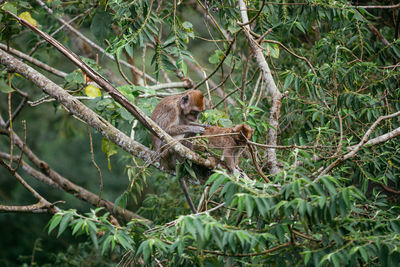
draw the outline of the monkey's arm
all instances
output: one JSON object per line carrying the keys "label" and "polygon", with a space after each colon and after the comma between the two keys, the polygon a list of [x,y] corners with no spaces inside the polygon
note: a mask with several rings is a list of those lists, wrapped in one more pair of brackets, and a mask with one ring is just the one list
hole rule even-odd
{"label": "monkey's arm", "polygon": [[168,127],[164,130],[170,135],[173,136],[184,134],[200,134],[204,133],[205,129],[205,128],[200,126],[186,125],[173,125]]}

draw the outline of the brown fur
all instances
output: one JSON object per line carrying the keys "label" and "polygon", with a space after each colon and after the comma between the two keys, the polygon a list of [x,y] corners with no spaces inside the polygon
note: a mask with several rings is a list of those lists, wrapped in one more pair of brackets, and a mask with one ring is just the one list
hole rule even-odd
{"label": "brown fur", "polygon": [[[254,130],[250,126],[243,124],[239,124],[232,128],[225,128],[216,126],[212,126],[206,129],[203,135],[208,139],[208,148],[221,149],[223,152],[223,156],[225,164],[229,171],[233,171],[234,169],[238,168],[239,164],[239,156],[243,149],[242,147],[246,145],[246,139],[250,139],[252,137]],[[238,133],[235,135],[218,136],[212,137],[207,137],[209,135],[228,134],[230,133]]]}
{"label": "brown fur", "polygon": [[[166,97],[160,101],[152,112],[151,119],[156,122],[159,126],[174,138],[178,139],[204,132],[204,127],[199,125],[189,125],[193,122],[197,121],[198,113],[205,111],[205,100],[201,91],[197,90],[189,90],[182,94]],[[161,162],[162,166],[168,169],[174,169],[176,164],[176,154],[171,151],[161,153]],[[153,147],[156,151],[161,152],[160,150],[164,143],[159,139],[153,135],[151,135]]]}

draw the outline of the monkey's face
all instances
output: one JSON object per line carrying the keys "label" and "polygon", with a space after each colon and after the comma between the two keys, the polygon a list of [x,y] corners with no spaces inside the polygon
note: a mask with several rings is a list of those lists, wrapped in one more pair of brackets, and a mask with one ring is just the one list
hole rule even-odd
{"label": "monkey's face", "polygon": [[183,95],[180,101],[180,108],[185,121],[192,122],[193,122],[197,121],[199,113],[204,111],[205,109],[205,100],[203,95],[201,91],[197,90],[192,90],[187,92],[187,93]]}
{"label": "monkey's face", "polygon": [[192,110],[188,113],[190,114],[187,114],[186,118],[188,121],[193,122],[197,121],[198,117],[198,116],[200,113],[200,111]]}

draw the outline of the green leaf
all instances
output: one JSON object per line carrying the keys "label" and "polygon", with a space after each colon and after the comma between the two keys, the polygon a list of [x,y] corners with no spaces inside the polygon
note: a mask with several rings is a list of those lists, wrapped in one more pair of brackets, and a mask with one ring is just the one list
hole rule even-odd
{"label": "green leaf", "polygon": [[90,220],[88,220],[87,223],[90,229],[94,231],[96,234],[98,231],[98,230],[94,222]]}
{"label": "green leaf", "polygon": [[51,220],[51,221],[49,228],[48,233],[49,235],[56,226],[57,228],[57,226],[60,222],[63,217],[64,216],[60,214],[56,214]]}
{"label": "green leaf", "polygon": [[222,118],[218,120],[219,124],[223,127],[228,128],[233,126],[233,124],[231,120],[224,118]]}
{"label": "green leaf", "polygon": [[209,57],[208,61],[212,64],[218,64],[223,57],[223,52],[220,50],[215,50],[214,54]]}
{"label": "green leaf", "polygon": [[10,12],[16,15],[17,15],[17,8],[16,4],[12,3],[5,2],[2,6],[2,8],[1,6],[2,10],[5,10]]}
{"label": "green leaf", "polygon": [[73,216],[73,214],[69,213],[67,213],[62,219],[60,223],[58,234],[57,233],[57,238],[64,232],[68,225],[70,221]]}
{"label": "green leaf", "polygon": [[197,177],[192,167],[190,166],[189,162],[185,161],[184,164],[185,169],[189,174],[192,178],[197,179]]}
{"label": "green leaf", "polygon": [[152,253],[152,246],[150,244],[150,239],[147,243],[146,240],[143,245],[143,256],[144,260],[146,263],[149,262],[150,256]]}
{"label": "green leaf", "polygon": [[307,202],[304,200],[300,199],[299,208],[299,212],[301,217],[304,217],[306,210]]}
{"label": "green leaf", "polygon": [[335,195],[336,194],[336,190],[332,183],[331,183],[327,177],[322,177],[321,180],[324,184],[328,190],[331,196]]}
{"label": "green leaf", "polygon": [[304,259],[304,263],[306,266],[309,261],[311,257],[311,252],[309,251],[304,252],[305,255]]}
{"label": "green leaf", "polygon": [[219,187],[219,186],[227,180],[227,178],[223,176],[220,177],[215,181],[214,182],[210,189],[209,195],[212,195]]}
{"label": "green leaf", "polygon": [[293,80],[294,76],[291,72],[286,78],[284,84],[283,90],[285,91],[291,84]]}
{"label": "green leaf", "polygon": [[75,235],[78,231],[78,230],[82,229],[82,224],[83,226],[84,221],[83,219],[79,219],[76,224],[75,224],[73,228],[72,235]]}
{"label": "green leaf", "polygon": [[14,91],[13,89],[9,87],[9,86],[5,81],[0,79],[0,92],[7,93]]}
{"label": "green leaf", "polygon": [[349,190],[348,188],[344,188],[342,191],[342,193],[343,199],[348,209],[349,208],[350,208],[351,205],[349,197]]}
{"label": "green leaf", "polygon": [[124,197],[126,193],[124,191],[124,193],[117,197],[117,198],[114,202],[113,212],[115,213],[117,208],[118,207],[120,203],[122,198]]}
{"label": "green leaf", "polygon": [[250,218],[252,216],[255,203],[254,202],[252,198],[253,197],[247,196],[246,195],[245,200],[247,216]]}
{"label": "green leaf", "polygon": [[111,32],[111,26],[112,20],[110,14],[100,9],[99,8],[96,12],[94,17],[90,26],[90,29],[93,35],[97,38],[100,43],[103,43],[105,38],[106,39],[110,36]]}
{"label": "green leaf", "polygon": [[107,155],[108,165],[108,169],[111,170],[111,166],[110,157],[115,154],[117,153],[117,146],[112,142],[106,138],[104,137],[102,140],[102,151]]}
{"label": "green leaf", "polygon": [[131,245],[127,240],[125,234],[121,233],[120,234],[116,234],[116,237],[119,243],[126,249],[133,250],[132,246]]}
{"label": "green leaf", "polygon": [[279,58],[279,45],[277,44],[272,44],[264,42],[263,45],[263,46],[265,50],[263,51],[266,56],[270,56],[274,58]]}
{"label": "green leaf", "polygon": [[189,30],[193,30],[193,26],[192,23],[191,23],[187,21],[186,21],[182,23],[182,27],[186,30],[188,31]]}
{"label": "green leaf", "polygon": [[98,242],[96,234],[98,233],[91,228],[89,228],[89,234],[92,241],[96,249],[100,248],[98,246]]}
{"label": "green leaf", "polygon": [[74,71],[70,73],[64,78],[68,83],[75,84],[81,84],[85,83],[84,77],[82,71],[80,70],[74,70]]}
{"label": "green leaf", "polygon": [[198,218],[194,218],[193,221],[195,227],[197,232],[202,239],[204,237],[204,233],[203,224],[202,224],[200,219]]}
{"label": "green leaf", "polygon": [[185,217],[184,220],[184,225],[187,231],[192,235],[195,240],[196,238],[196,231],[195,227],[193,223],[193,219],[190,217]]}
{"label": "green leaf", "polygon": [[360,253],[364,261],[364,262],[368,262],[368,256],[367,252],[364,247],[360,247],[359,250]]}
{"label": "green leaf", "polygon": [[102,245],[102,249],[101,253],[103,256],[105,252],[110,246],[111,241],[113,238],[113,236],[109,235],[104,241]]}

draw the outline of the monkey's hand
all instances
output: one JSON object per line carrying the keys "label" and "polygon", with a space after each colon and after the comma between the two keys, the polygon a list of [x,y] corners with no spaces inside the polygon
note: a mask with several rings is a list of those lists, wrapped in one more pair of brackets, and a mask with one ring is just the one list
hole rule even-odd
{"label": "monkey's hand", "polygon": [[196,134],[203,134],[205,131],[205,127],[201,126],[191,126],[192,132]]}
{"label": "monkey's hand", "polygon": [[212,126],[208,124],[203,124],[194,122],[190,122],[189,125],[198,126],[206,128],[210,128]]}

